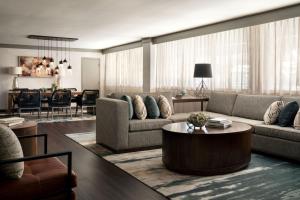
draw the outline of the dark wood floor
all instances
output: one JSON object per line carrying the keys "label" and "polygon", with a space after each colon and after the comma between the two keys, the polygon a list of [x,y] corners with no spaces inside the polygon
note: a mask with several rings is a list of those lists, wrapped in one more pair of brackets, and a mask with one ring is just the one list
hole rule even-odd
{"label": "dark wood floor", "polygon": [[78,186],[75,191],[76,191],[77,199],[82,200],[96,200],[94,199],[109,200],[150,200],[154,199],[156,200],[167,199],[167,198],[158,193],[110,163],[94,154],[75,142],[63,135],[69,133],[95,131],[95,121],[77,121],[75,122],[43,123],[38,125],[38,133],[47,133],[49,138],[48,145],[49,143],[49,152],[55,152],[69,150],[73,152],[73,170],[78,174]]}

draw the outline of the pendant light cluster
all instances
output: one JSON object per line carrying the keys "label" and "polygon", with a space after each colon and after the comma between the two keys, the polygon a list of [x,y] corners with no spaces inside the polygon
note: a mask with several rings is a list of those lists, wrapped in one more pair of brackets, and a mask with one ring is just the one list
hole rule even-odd
{"label": "pendant light cluster", "polygon": [[[70,47],[70,43],[79,39],[75,38],[55,37],[49,36],[29,35],[28,38],[33,39],[37,39],[38,41],[38,58],[42,57],[41,61],[38,65],[37,70],[41,71],[42,70],[46,71],[47,75],[58,75],[65,76],[67,70],[69,75],[70,75],[72,74],[72,70],[70,52],[71,48]],[[56,52],[56,57],[54,60],[53,56],[53,52],[55,49]],[[53,43],[54,41],[55,45],[55,48],[54,48]],[[67,57],[67,53],[68,55],[68,60]],[[60,47],[59,45],[60,42]]]}

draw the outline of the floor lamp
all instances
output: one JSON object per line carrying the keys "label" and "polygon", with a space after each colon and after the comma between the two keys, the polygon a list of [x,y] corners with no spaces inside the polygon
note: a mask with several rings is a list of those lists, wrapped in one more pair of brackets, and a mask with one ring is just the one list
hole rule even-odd
{"label": "floor lamp", "polygon": [[195,92],[195,96],[200,97],[206,97],[205,92],[205,91],[207,88],[207,87],[204,81],[204,78],[212,78],[212,75],[211,64],[195,64],[194,74],[194,78],[201,78],[201,81]]}

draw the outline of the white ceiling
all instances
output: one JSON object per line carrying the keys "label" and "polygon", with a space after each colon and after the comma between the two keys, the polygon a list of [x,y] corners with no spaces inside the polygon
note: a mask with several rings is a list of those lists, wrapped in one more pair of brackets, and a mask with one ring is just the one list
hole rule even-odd
{"label": "white ceiling", "polygon": [[139,40],[145,37],[152,37],[221,21],[274,9],[285,6],[300,3],[300,0],[0,0],[0,43],[9,44],[15,44],[36,45],[37,41],[25,38],[28,34],[73,37],[78,37],[79,41],[73,42],[72,47],[83,48],[101,49],[126,43]]}

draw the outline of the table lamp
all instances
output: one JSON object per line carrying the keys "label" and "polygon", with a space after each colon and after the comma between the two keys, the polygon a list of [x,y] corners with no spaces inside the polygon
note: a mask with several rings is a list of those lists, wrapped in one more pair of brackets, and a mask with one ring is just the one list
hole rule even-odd
{"label": "table lamp", "polygon": [[19,75],[22,75],[22,67],[11,67],[10,70],[10,74],[15,75],[16,75],[14,78],[12,88],[15,89],[19,87],[18,80]]}
{"label": "table lamp", "polygon": [[204,78],[212,78],[212,75],[211,64],[202,63],[200,64],[195,64],[194,74],[194,78],[202,78],[201,82],[200,83],[195,92],[195,96],[200,97],[205,97],[205,89],[207,89],[207,87],[204,81]]}

